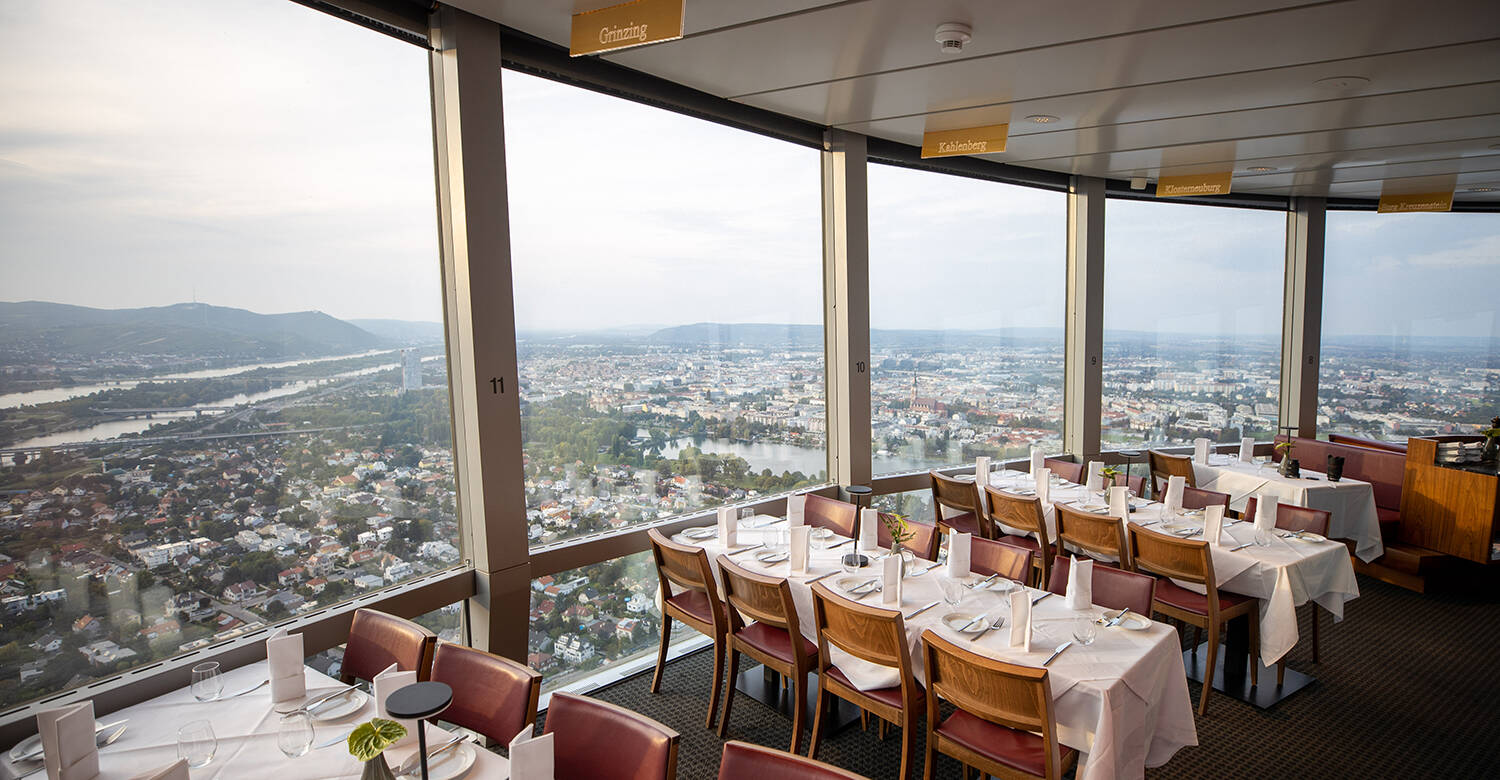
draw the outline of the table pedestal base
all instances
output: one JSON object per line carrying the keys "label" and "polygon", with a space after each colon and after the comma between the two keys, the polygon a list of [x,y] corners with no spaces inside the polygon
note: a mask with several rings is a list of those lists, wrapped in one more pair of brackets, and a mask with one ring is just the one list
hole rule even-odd
{"label": "table pedestal base", "polygon": [[[1251,686],[1248,673],[1249,660],[1242,655],[1240,664],[1230,667],[1226,676],[1226,668],[1230,655],[1221,644],[1212,677],[1213,688],[1217,691],[1250,704],[1261,709],[1267,709],[1317,681],[1313,678],[1287,667],[1282,685],[1276,685],[1276,668],[1273,666],[1259,670],[1259,685]],[[1204,668],[1207,655],[1207,642],[1193,650],[1184,651],[1183,658],[1188,680],[1202,683],[1204,679]]]}
{"label": "table pedestal base", "polygon": [[[787,717],[790,722],[792,715],[792,700],[790,687],[781,687],[780,673],[758,664],[738,674],[734,685],[740,694],[751,697]],[[837,697],[830,696],[832,718],[825,718],[825,728],[832,730],[826,733],[838,733],[851,726],[859,723],[859,708]],[[817,673],[809,673],[805,686],[805,726],[810,730],[816,715],[815,707],[817,688]]]}

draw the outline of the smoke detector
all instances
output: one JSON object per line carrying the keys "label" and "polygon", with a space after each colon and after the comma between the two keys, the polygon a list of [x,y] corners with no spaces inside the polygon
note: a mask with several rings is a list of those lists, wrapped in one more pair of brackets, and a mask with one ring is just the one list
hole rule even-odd
{"label": "smoke detector", "polygon": [[940,46],[940,53],[947,55],[959,54],[972,37],[972,30],[969,25],[961,23],[946,23],[938,26],[935,33],[935,40]]}

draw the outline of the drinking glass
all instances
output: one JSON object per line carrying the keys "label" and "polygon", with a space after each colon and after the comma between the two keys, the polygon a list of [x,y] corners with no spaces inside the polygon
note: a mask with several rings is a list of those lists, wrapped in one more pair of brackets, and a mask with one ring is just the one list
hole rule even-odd
{"label": "drinking glass", "polygon": [[206,720],[195,720],[178,729],[178,756],[187,761],[190,767],[199,768],[206,766],[213,760],[217,749],[217,741],[210,722]]}
{"label": "drinking glass", "polygon": [[223,688],[223,683],[220,673],[220,666],[218,662],[206,662],[195,665],[192,669],[191,686],[192,693],[197,700],[205,702],[220,698]]}
{"label": "drinking glass", "polygon": [[780,553],[788,551],[790,546],[789,529],[782,528],[766,532],[766,544],[767,548],[774,552]]}
{"label": "drinking glass", "polygon": [[1094,619],[1090,618],[1079,618],[1074,622],[1073,635],[1074,640],[1079,644],[1083,646],[1087,646],[1092,644],[1096,637],[1096,625]]}
{"label": "drinking glass", "polygon": [[286,756],[294,758],[306,754],[310,749],[314,736],[313,726],[310,716],[305,712],[294,712],[280,717],[277,735],[277,745]]}
{"label": "drinking glass", "polygon": [[948,604],[950,611],[956,610],[966,594],[967,589],[963,580],[944,576],[939,579],[943,601]]}
{"label": "drinking glass", "polygon": [[741,507],[738,512],[738,518],[741,525],[748,525],[755,516],[756,514],[755,510],[751,507]]}
{"label": "drinking glass", "polygon": [[1272,539],[1271,533],[1265,530],[1257,529],[1254,533],[1254,542],[1256,546],[1265,547],[1270,546]]}

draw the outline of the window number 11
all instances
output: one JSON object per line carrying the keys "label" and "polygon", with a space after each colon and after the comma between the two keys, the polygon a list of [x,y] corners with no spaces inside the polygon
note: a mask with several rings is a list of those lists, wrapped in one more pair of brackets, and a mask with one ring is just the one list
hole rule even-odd
{"label": "window number 11", "polygon": [[504,378],[490,378],[490,382],[492,386],[492,394],[499,394],[504,392]]}

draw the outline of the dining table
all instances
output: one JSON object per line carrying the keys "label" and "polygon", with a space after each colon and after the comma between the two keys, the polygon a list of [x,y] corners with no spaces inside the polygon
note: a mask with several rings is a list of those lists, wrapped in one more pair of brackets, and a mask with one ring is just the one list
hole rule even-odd
{"label": "dining table", "polygon": [[[193,780],[275,777],[279,780],[325,780],[329,778],[361,778],[363,765],[347,751],[347,734],[356,726],[377,715],[372,695],[358,689],[333,705],[313,712],[313,745],[305,754],[291,758],[279,749],[277,735],[281,715],[272,699],[270,685],[255,687],[269,678],[267,662],[260,661],[222,673],[223,693],[219,699],[200,701],[186,687],[96,718],[102,725],[125,721],[126,730],[117,741],[99,749],[100,780],[124,780],[167,767],[178,759],[177,730],[189,722],[207,720],[218,742],[211,762],[189,770]],[[430,767],[432,780],[461,777],[508,779],[508,760],[470,741],[440,756]],[[345,687],[337,680],[304,665],[306,702]],[[0,780],[23,777],[41,767],[41,762],[12,762],[7,755],[0,755]],[[383,752],[393,771],[417,751],[417,740],[410,738],[409,743],[391,746]],[[430,752],[456,734],[429,722],[426,734]],[[410,780],[421,775],[405,775],[399,780]]]}
{"label": "dining table", "polygon": [[1242,513],[1249,498],[1262,494],[1276,495],[1281,503],[1330,511],[1329,537],[1352,540],[1355,544],[1355,554],[1366,563],[1379,559],[1384,553],[1373,486],[1368,482],[1345,476],[1337,481],[1330,480],[1326,474],[1305,468],[1298,477],[1282,475],[1272,463],[1265,461],[1246,462],[1233,455],[1211,454],[1207,463],[1192,463],[1197,487],[1230,495],[1230,509]]}
{"label": "dining table", "polygon": [[[763,516],[740,522],[733,548],[725,545],[707,529],[687,529],[673,539],[705,548],[717,577],[720,554],[757,573],[779,577],[788,581],[803,634],[816,642],[811,590],[813,581],[822,581],[837,594],[868,605],[901,609],[916,677],[926,682],[919,635],[928,628],[990,657],[1018,664],[1041,666],[1052,653],[1071,640],[1081,620],[1095,626],[1095,637],[1089,646],[1076,643],[1047,665],[1060,743],[1081,751],[1078,778],[1140,778],[1148,767],[1163,766],[1180,748],[1198,744],[1179,640],[1173,627],[1144,618],[1124,626],[1097,626],[1103,611],[1096,607],[1076,611],[1068,609],[1062,596],[1043,597],[1044,591],[1026,589],[1038,601],[1032,615],[1033,634],[1030,648],[1010,647],[1006,625],[1009,619],[1008,590],[1026,586],[999,578],[983,586],[967,589],[955,608],[943,602],[941,580],[948,577],[944,566],[916,558],[902,580],[900,604],[885,605],[879,591],[850,593],[848,588],[878,577],[886,550],[863,550],[872,562],[857,570],[844,569],[841,557],[858,544],[829,531],[812,544],[805,571],[791,571],[789,560],[781,560],[777,532],[787,529],[786,520]],[[831,661],[860,689],[887,687],[899,680],[895,669],[869,663],[830,648]],[[983,579],[972,575],[964,580],[974,586]],[[1000,629],[975,632],[998,621]],[[969,630],[959,630],[976,618]]]}

